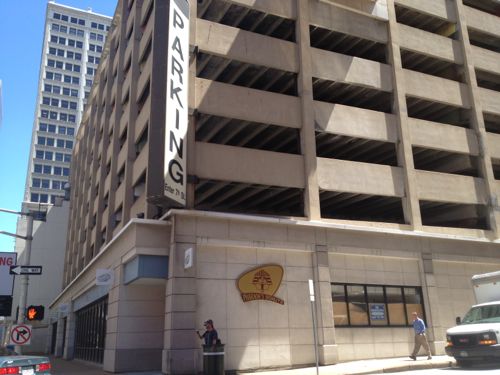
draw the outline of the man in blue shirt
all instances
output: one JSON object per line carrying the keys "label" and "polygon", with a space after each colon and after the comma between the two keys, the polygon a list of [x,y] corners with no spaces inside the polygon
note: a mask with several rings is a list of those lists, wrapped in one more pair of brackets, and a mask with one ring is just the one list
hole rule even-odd
{"label": "man in blue shirt", "polygon": [[202,334],[204,335],[200,335],[199,331],[196,331],[198,336],[200,339],[204,339],[204,342],[206,346],[214,346],[217,344],[218,338],[218,334],[214,327],[213,321],[209,318],[204,324],[206,331]]}
{"label": "man in blue shirt", "polygon": [[425,324],[423,320],[419,318],[417,312],[412,313],[413,322],[413,326],[415,333],[415,342],[413,351],[409,358],[416,360],[418,352],[421,346],[423,346],[427,354],[427,360],[433,359],[432,358],[429,345],[426,336],[426,328]]}

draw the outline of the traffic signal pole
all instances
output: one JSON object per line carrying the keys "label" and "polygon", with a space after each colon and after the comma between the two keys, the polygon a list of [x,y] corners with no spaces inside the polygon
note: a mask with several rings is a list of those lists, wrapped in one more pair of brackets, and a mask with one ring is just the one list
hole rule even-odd
{"label": "traffic signal pole", "polygon": [[[17,324],[23,324],[25,321],[25,312],[27,303],[27,299],[29,280],[29,275],[24,273],[21,277],[20,296],[18,317],[17,320]],[[30,265],[32,237],[33,227],[33,214],[29,212],[23,214],[27,216],[27,229],[25,238],[26,242],[25,251],[24,250],[22,265],[26,266]],[[22,346],[16,345],[15,351],[21,354]]]}
{"label": "traffic signal pole", "polygon": [[[0,234],[3,234],[18,238],[24,239],[26,243],[24,252],[22,265],[28,266],[30,263],[33,228],[34,212],[19,212],[0,208],[0,212],[10,213],[28,217],[27,218],[27,227],[26,236],[22,236],[4,231],[0,231]],[[29,275],[21,275],[20,299],[18,313],[17,324],[23,324],[25,321],[25,312],[27,301],[27,297],[29,281]],[[20,354],[22,353],[22,347],[16,344],[15,351]]]}

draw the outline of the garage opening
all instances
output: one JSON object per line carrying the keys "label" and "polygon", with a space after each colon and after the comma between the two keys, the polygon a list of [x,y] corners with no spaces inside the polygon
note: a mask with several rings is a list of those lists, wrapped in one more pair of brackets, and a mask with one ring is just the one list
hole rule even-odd
{"label": "garage opening", "polygon": [[445,202],[425,201],[420,201],[420,206],[422,221],[423,225],[432,226],[446,227],[463,228],[488,230],[489,226],[487,220],[488,211],[486,206],[482,205],[468,204],[458,204]]}
{"label": "garage opening", "polygon": [[195,209],[209,211],[213,211],[262,215],[281,216],[304,217],[304,190],[297,188],[244,183],[240,182],[236,182],[212,180],[200,179],[197,184],[195,191]]}
{"label": "garage opening", "polygon": [[320,191],[321,218],[360,221],[368,221],[405,224],[402,202],[402,198],[396,197],[360,194],[330,191]]}
{"label": "garage opening", "polygon": [[484,121],[486,130],[491,133],[500,134],[500,116],[488,113],[483,113]]}
{"label": "garage opening", "polygon": [[76,317],[75,340],[75,358],[91,362],[99,363],[103,363],[106,331],[106,319],[108,304],[108,295],[75,312]]}

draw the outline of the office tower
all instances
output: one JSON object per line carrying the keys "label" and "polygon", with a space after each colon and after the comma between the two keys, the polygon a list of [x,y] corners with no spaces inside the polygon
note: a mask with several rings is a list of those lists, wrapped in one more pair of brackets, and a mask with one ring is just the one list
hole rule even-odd
{"label": "office tower", "polygon": [[[322,365],[355,359],[409,355],[412,310],[426,319],[434,353],[444,353],[446,331],[474,300],[470,276],[499,269],[500,91],[500,26],[498,1],[486,0],[215,0],[189,1],[190,17],[186,17],[188,1],[122,0],[107,42],[110,53],[101,62],[82,122],[72,164],[71,208],[65,263],[64,289],[52,305],[68,307],[65,314],[50,322],[55,328],[68,327],[66,340],[56,339],[56,351],[73,352],[75,358],[102,363],[105,371],[159,371],[169,374],[199,373],[204,359],[195,331],[212,318],[224,344],[226,370],[300,366],[315,362],[308,279],[314,280],[319,360]],[[85,351],[86,338],[93,337],[93,349]]]}
{"label": "office tower", "polygon": [[[47,7],[40,67],[38,90],[24,198],[21,211],[41,211],[48,216],[45,222],[35,220],[33,231],[33,250],[30,261],[42,266],[45,274],[37,279],[31,279],[28,294],[28,303],[42,305],[48,308],[50,302],[60,290],[62,279],[62,260],[64,256],[67,224],[68,203],[57,202],[59,207],[45,207],[56,202],[56,198],[64,195],[64,186],[70,174],[70,163],[77,131],[103,50],[112,18],[99,14],[54,3],[48,2]],[[45,350],[46,339],[49,334],[46,324],[50,316],[46,315],[44,321],[33,323],[33,331],[32,344],[24,349],[25,352],[40,352]],[[27,235],[27,220],[23,217],[17,220],[17,233],[20,237],[16,239],[15,248],[18,253],[18,263],[23,265],[26,260],[26,241],[22,238]],[[10,318],[15,320],[15,308],[20,301],[20,281],[17,277],[14,292],[14,312]]]}
{"label": "office tower", "polygon": [[54,203],[56,197],[64,194],[63,189],[70,173],[71,154],[74,144],[75,137],[100,58],[102,54],[107,32],[111,22],[111,18],[103,15],[58,4],[49,1],[47,8],[40,67],[38,90],[24,200],[29,202]]}

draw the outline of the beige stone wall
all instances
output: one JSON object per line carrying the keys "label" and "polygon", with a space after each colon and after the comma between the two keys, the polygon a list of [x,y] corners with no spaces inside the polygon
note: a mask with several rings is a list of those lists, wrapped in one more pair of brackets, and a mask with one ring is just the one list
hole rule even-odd
{"label": "beige stone wall", "polygon": [[[266,250],[253,248],[211,247],[197,247],[198,292],[197,317],[201,329],[202,322],[207,319],[213,319],[222,341],[226,344],[226,369],[237,369],[276,366],[286,366],[314,362],[313,337],[308,287],[308,279],[313,278],[312,269],[312,254],[307,252]],[[285,305],[264,301],[243,302],[236,286],[236,281],[240,275],[257,266],[270,263],[282,265],[284,269],[284,277],[276,296],[284,300]]]}
{"label": "beige stone wall", "polygon": [[441,305],[441,314],[440,318],[441,322],[446,329],[455,326],[455,317],[459,316],[462,318],[472,305],[476,303],[471,282],[471,277],[476,274],[491,272],[500,270],[500,265],[497,260],[491,260],[491,263],[486,263],[484,259],[479,259],[474,262],[456,261],[434,261],[434,267],[436,284]]}
{"label": "beige stone wall", "polygon": [[[80,273],[71,286],[65,289],[50,306],[52,316],[57,316],[58,306],[63,303],[69,304],[70,309],[64,353],[64,358],[73,360],[74,332],[75,328],[74,321],[75,314],[73,302],[79,298],[86,292],[95,288],[96,269],[114,269],[114,280],[108,294],[108,304],[106,340],[103,366],[103,370],[112,372],[135,371],[139,369],[157,369],[161,367],[161,352],[163,345],[163,335],[165,300],[165,282],[158,280],[141,281],[128,285],[123,284],[123,266],[139,254],[168,256],[168,248],[164,245],[169,242],[170,226],[164,222],[138,219],[128,224],[117,238],[111,243]],[[62,335],[62,324],[58,324],[58,334]]]}
{"label": "beige stone wall", "polygon": [[[95,268],[115,268],[115,283],[109,294],[108,326],[104,370],[111,371],[135,370],[134,363],[145,360],[155,368],[160,368],[159,361],[169,358],[189,370],[200,370],[203,358],[200,343],[193,330],[202,330],[204,321],[212,318],[226,348],[225,365],[227,370],[305,365],[315,363],[311,311],[309,300],[308,279],[319,280],[317,308],[319,345],[324,364],[367,358],[406,357],[413,346],[412,327],[348,328],[332,326],[331,282],[422,287],[427,322],[434,352],[442,354],[446,329],[453,325],[455,316],[462,315],[474,301],[470,279],[471,275],[500,269],[496,248],[490,244],[449,238],[445,240],[413,235],[313,225],[305,221],[257,218],[253,221],[234,215],[229,216],[207,213],[175,214],[168,224],[139,219],[129,226],[59,298],[59,302],[71,302],[94,284]],[[264,264],[278,264],[284,268],[284,278],[275,296],[284,299],[285,305],[264,301],[243,302],[235,283],[241,274]],[[170,255],[169,281],[164,285],[137,284],[124,286],[121,275],[123,264],[138,254]],[[183,254],[186,247],[194,247],[194,268],[183,269]],[[67,353],[71,358],[71,330],[68,330]]]}
{"label": "beige stone wall", "polygon": [[[307,280],[313,277],[315,246],[320,244],[328,250],[329,280],[334,282],[422,287],[429,334],[436,354],[443,353],[445,332],[454,322],[455,316],[462,315],[473,301],[470,278],[473,274],[495,270],[496,266],[487,263],[496,262],[493,248],[486,244],[451,240],[442,240],[385,233],[356,232],[282,223],[249,222],[230,217],[215,219],[202,215],[196,218],[176,216],[176,229],[178,238],[196,238],[196,321],[200,330],[205,319],[213,319],[226,347],[226,369],[237,369],[314,363],[311,313],[308,298]],[[348,328],[338,327],[331,331],[334,338],[327,342],[338,349],[338,362],[356,359],[407,356],[413,346],[413,328]],[[286,301],[284,306],[261,301],[243,303],[236,287],[236,279],[243,273],[253,268],[268,263],[281,264],[285,269],[284,280],[276,295]],[[328,292],[323,307],[324,314],[331,318],[331,298]],[[461,264],[464,271],[457,277],[454,264]],[[441,302],[452,298],[456,307],[451,308]],[[465,254],[478,254],[473,259]],[[325,329],[325,338],[331,333]],[[466,269],[465,258],[470,261]],[[469,295],[467,301],[461,295]],[[199,361],[203,360],[199,351]]]}
{"label": "beige stone wall", "polygon": [[161,367],[161,352],[163,345],[163,338],[165,295],[165,283],[158,282],[151,283],[124,285],[113,289],[109,296],[109,302],[113,303],[113,307],[108,315],[106,339],[106,367],[111,368],[115,371],[148,370],[155,370]]}
{"label": "beige stone wall", "polygon": [[[428,325],[431,325],[431,317],[435,325],[432,327],[436,350],[441,352],[447,329],[455,325],[455,317],[462,317],[475,302],[471,279],[473,275],[489,272],[498,271],[500,267],[497,259],[488,259],[477,256],[466,259],[450,255],[446,256],[435,254],[436,259],[432,261],[433,272],[427,280],[428,288],[437,288],[437,298],[427,294],[426,283],[422,281],[418,258],[411,258],[418,254],[401,252],[399,257],[364,255],[371,250],[353,248],[352,252],[361,252],[357,254],[350,254],[335,252],[329,254],[332,282],[388,285],[421,286],[424,294],[424,302],[427,315]],[[338,327],[335,331],[340,361],[370,358],[380,358],[396,356],[406,356],[413,349],[413,333],[411,328],[347,328]],[[405,247],[403,242],[400,247]]]}
{"label": "beige stone wall", "polygon": [[342,362],[346,361],[373,358],[379,358],[402,357],[408,356],[413,348],[413,336],[410,328],[336,328],[336,336],[339,353],[339,360]]}
{"label": "beige stone wall", "polygon": [[418,286],[422,285],[420,278],[419,268],[417,259],[379,256],[359,255],[336,253],[329,253],[332,278],[332,282],[369,284],[407,286]]}

